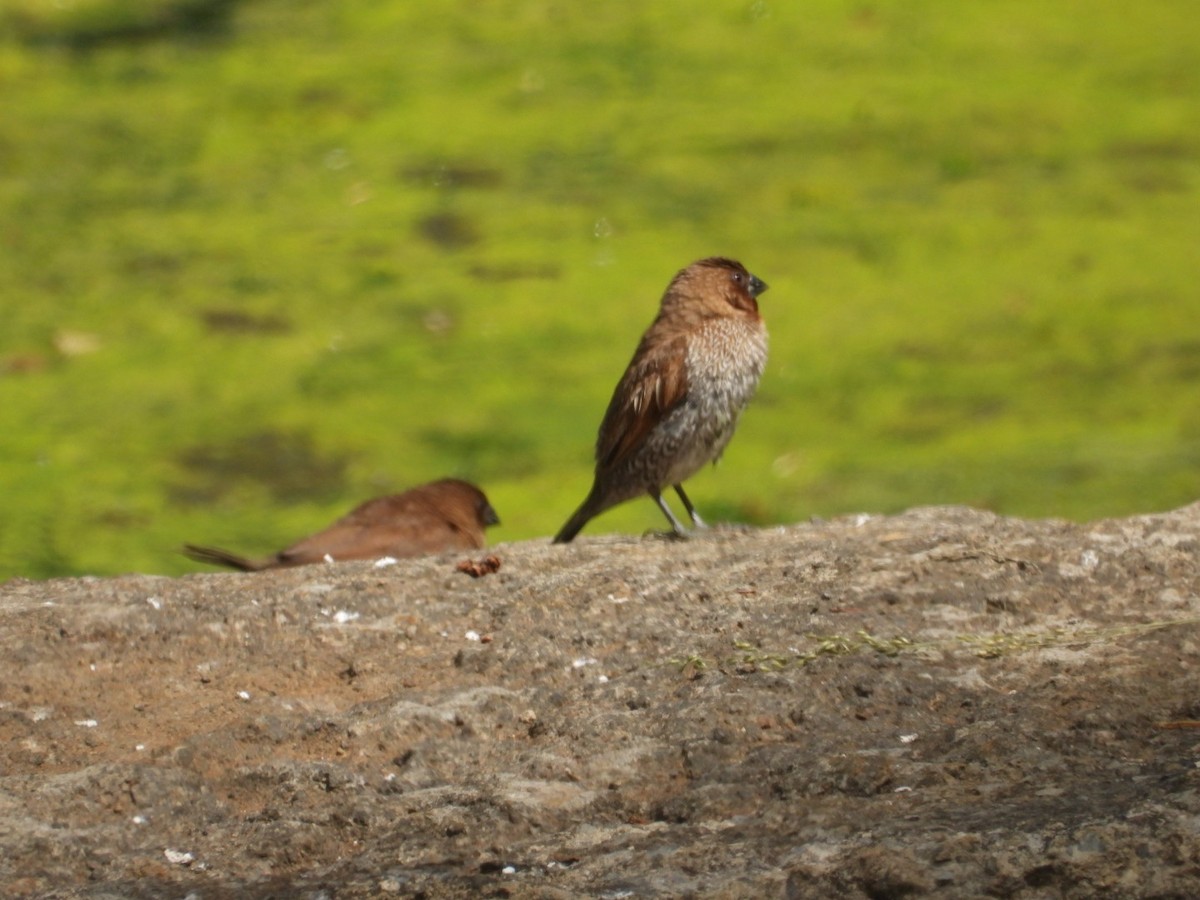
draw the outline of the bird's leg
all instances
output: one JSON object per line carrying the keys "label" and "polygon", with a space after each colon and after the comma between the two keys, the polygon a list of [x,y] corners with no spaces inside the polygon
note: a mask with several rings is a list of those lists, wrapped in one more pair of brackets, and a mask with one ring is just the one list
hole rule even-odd
{"label": "bird's leg", "polygon": [[702,520],[684,491],[682,485],[676,484],[674,489],[685,507],[692,521],[697,528],[707,528],[706,523]]}
{"label": "bird's leg", "polygon": [[684,537],[688,534],[685,529],[672,512],[660,493],[656,492],[652,494],[659,507],[670,522],[675,535],[680,537]]}

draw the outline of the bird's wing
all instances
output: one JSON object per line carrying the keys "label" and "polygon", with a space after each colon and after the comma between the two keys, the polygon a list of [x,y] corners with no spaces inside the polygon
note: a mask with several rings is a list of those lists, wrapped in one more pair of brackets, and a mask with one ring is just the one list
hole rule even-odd
{"label": "bird's wing", "polygon": [[398,558],[417,556],[454,549],[472,548],[479,545],[479,539],[461,530],[413,494],[407,493],[366,501],[321,532],[299,541],[278,554],[279,561],[288,565],[322,561],[327,554],[335,560],[373,559],[388,555]]}
{"label": "bird's wing", "polygon": [[682,334],[664,341],[654,341],[649,333],[643,341],[615,391],[601,426],[595,455],[600,468],[609,469],[618,466],[639,448],[650,431],[686,398],[688,387],[686,364],[687,340]]}

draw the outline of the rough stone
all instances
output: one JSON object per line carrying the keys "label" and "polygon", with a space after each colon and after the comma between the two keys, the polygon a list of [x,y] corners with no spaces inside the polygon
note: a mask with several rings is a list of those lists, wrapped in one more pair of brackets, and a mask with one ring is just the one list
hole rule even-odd
{"label": "rough stone", "polygon": [[1200,503],[1175,512],[1084,524],[1013,519],[964,508],[932,508],[762,530],[715,528],[691,539],[585,538],[566,548],[539,541],[493,547],[500,571],[470,578],[455,555],[414,560],[379,569],[366,562],[263,573],[8,582],[0,587],[0,636],[7,664],[0,685],[0,884],[8,897],[598,897],[1187,897],[1200,891]]}

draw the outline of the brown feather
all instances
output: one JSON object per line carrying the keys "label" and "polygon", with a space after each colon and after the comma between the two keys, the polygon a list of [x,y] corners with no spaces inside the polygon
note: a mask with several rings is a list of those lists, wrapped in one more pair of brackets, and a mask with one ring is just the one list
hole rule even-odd
{"label": "brown feather", "polygon": [[596,458],[599,467],[606,470],[619,466],[665,416],[686,398],[688,373],[682,363],[686,349],[682,335],[668,335],[666,339],[656,341],[657,335],[652,331],[645,336],[624,376],[617,386],[599,430]]}
{"label": "brown feather", "polygon": [[365,501],[322,531],[301,540],[265,559],[251,560],[221,549],[186,545],[183,552],[191,558],[204,562],[250,571],[320,563],[328,557],[336,561],[388,557],[403,558],[460,549],[477,549],[485,546],[484,528],[500,522],[483,492],[470,483],[454,479],[444,479],[397,494]]}

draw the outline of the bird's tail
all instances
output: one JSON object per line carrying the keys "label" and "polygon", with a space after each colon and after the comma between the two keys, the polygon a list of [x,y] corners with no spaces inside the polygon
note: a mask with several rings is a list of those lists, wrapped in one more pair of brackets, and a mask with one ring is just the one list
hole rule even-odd
{"label": "bird's tail", "polygon": [[257,571],[262,567],[254,561],[219,548],[203,547],[185,543],[181,551],[185,556],[200,562],[224,566],[243,571]]}
{"label": "bird's tail", "polygon": [[569,543],[592,517],[590,513],[586,511],[585,507],[580,507],[560,530],[553,539],[553,543],[558,544]]}
{"label": "bird's tail", "polygon": [[553,543],[569,543],[591,519],[605,510],[610,504],[602,503],[598,493],[597,486],[594,485],[588,496],[553,539]]}

